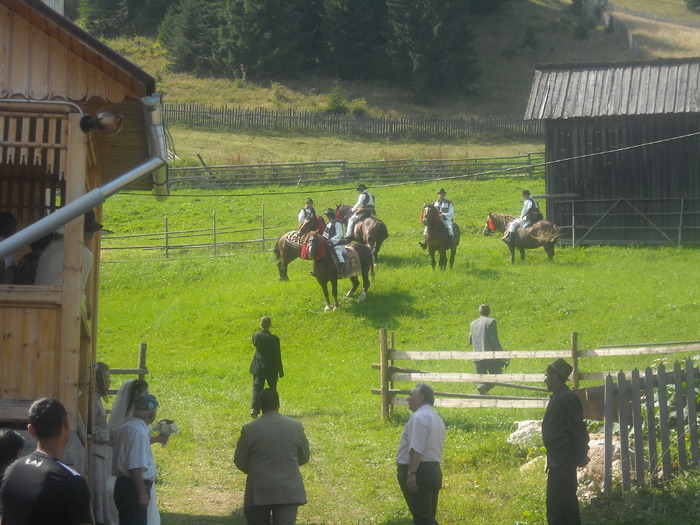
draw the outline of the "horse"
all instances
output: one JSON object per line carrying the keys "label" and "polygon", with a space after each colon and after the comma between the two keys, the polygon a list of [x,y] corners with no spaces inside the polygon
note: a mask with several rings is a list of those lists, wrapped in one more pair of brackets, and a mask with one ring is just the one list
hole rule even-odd
{"label": "horse", "polygon": [[[321,287],[326,301],[325,311],[335,310],[339,308],[337,293],[337,281],[344,276],[339,276],[337,268],[331,253],[332,248],[325,244],[323,238],[316,234],[311,234],[305,240],[307,257],[313,260],[313,274]],[[370,283],[369,273],[374,280],[374,270],[372,252],[368,246],[358,243],[352,243],[346,247],[345,256],[349,277],[352,283],[350,291],[346,294],[346,298],[352,298],[359,285],[358,273],[362,273],[363,289],[357,302],[364,302]],[[335,306],[331,307],[328,290],[328,281],[332,284],[331,289]]]}
{"label": "horse", "polygon": [[289,263],[301,256],[301,248],[308,233],[312,231],[321,235],[325,228],[325,222],[321,216],[317,216],[313,219],[307,219],[302,223],[297,231],[292,230],[282,235],[277,241],[273,250],[275,255],[280,276],[280,281],[289,281],[287,270]]}
{"label": "horse", "polygon": [[[370,216],[355,222],[354,240],[358,242],[366,244],[370,249],[373,257],[374,264],[378,264],[378,254],[383,243],[388,237],[388,230],[384,222],[372,216]],[[336,218],[347,227],[349,217],[352,213],[352,207],[347,205],[338,204],[336,208]]]}
{"label": "horse", "polygon": [[435,252],[438,251],[440,256],[439,265],[441,270],[446,270],[447,260],[446,251],[450,250],[449,264],[451,269],[453,268],[454,260],[460,240],[460,228],[455,222],[453,225],[454,241],[450,243],[447,227],[439,216],[439,211],[433,204],[425,203],[421,215],[421,223],[427,227],[426,242],[431,259],[431,264],[434,271],[435,267]]}
{"label": "horse", "polygon": [[[558,239],[562,234],[561,229],[555,224],[549,221],[541,220],[526,228],[519,228],[512,235],[514,241],[508,244],[510,252],[511,263],[514,263],[515,255],[515,248],[519,249],[521,256],[521,260],[525,261],[525,249],[534,249],[539,247],[543,247],[548,256],[550,262],[554,255],[554,247]],[[495,213],[490,213],[483,231],[483,235],[487,236],[494,232],[498,231],[502,233],[506,231],[508,224],[516,218],[507,214]]]}

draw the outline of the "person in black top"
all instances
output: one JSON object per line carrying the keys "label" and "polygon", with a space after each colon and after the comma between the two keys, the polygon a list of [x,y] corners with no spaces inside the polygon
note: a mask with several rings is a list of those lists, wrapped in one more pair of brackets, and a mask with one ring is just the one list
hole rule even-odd
{"label": "person in black top", "polygon": [[56,398],[42,398],[33,403],[29,411],[28,433],[37,439],[37,448],[32,454],[20,458],[7,469],[0,494],[3,508],[2,525],[89,525],[93,523],[89,489],[85,480],[74,470],[59,461],[69,437],[69,425],[65,408]]}
{"label": "person in black top", "polygon": [[577,467],[588,464],[589,437],[583,417],[583,409],[580,399],[565,383],[574,368],[563,359],[558,359],[547,367],[545,375],[545,383],[549,391],[553,392],[546,409],[542,424],[542,435],[547,457],[547,519],[549,525],[580,525],[579,506],[577,495]]}
{"label": "person in black top", "polygon": [[262,317],[260,325],[262,330],[253,334],[252,341],[256,351],[251,362],[249,370],[253,377],[251,417],[256,418],[260,412],[260,408],[258,400],[259,393],[263,390],[266,381],[269,389],[276,390],[277,379],[284,377],[280,346],[280,341],[278,337],[270,333],[271,323],[271,318],[267,316]]}
{"label": "person in black top", "polygon": [[[23,449],[25,442],[23,437],[17,432],[11,429],[4,428],[0,430],[0,488],[1,490],[4,474],[5,472],[10,465],[19,458]],[[0,518],[2,515],[2,506],[0,501]]]}

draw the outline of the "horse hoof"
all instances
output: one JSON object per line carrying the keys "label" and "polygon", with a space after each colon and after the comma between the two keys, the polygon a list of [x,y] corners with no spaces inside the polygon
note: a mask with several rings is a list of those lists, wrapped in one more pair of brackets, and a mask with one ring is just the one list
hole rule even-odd
{"label": "horse hoof", "polygon": [[329,305],[326,305],[325,309],[323,310],[326,312],[333,310],[331,309],[333,308]]}
{"label": "horse hoof", "polygon": [[335,312],[335,311],[339,311],[340,307],[339,309],[339,306],[335,305],[337,306],[334,306],[332,310]]}
{"label": "horse hoof", "polygon": [[363,291],[358,298],[358,302],[364,302],[366,298],[366,293],[367,292]]}

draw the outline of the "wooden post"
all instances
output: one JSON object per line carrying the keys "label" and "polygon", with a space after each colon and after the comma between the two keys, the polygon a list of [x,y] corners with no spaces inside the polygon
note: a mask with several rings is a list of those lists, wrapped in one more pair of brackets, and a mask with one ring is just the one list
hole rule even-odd
{"label": "wooden post", "polygon": [[657,441],[656,428],[656,416],[654,398],[654,376],[651,367],[645,368],[645,387],[647,415],[647,435],[649,451],[649,470],[650,480],[653,480],[658,463]]}
{"label": "wooden post", "polygon": [[571,344],[572,364],[573,368],[572,383],[573,389],[579,389],[579,380],[578,357],[578,332],[571,332]]}
{"label": "wooden post", "polygon": [[213,214],[213,245],[214,255],[216,258],[217,254],[217,226],[216,215],[216,211],[214,211]]}
{"label": "wooden post", "polygon": [[637,485],[641,485],[644,481],[645,477],[644,458],[644,440],[637,437],[643,435],[643,426],[641,406],[641,398],[640,375],[638,369],[635,368],[632,372],[631,383],[631,397],[633,412],[633,429],[635,438],[634,442],[635,456],[635,477]]}
{"label": "wooden post", "polygon": [[388,360],[387,337],[387,329],[383,327],[380,331],[380,367],[381,385],[380,383],[382,409],[381,410],[381,416],[383,421],[387,419],[390,413],[388,375]]}
{"label": "wooden post", "polygon": [[614,406],[613,381],[612,377],[609,373],[605,383],[604,406],[604,464],[603,493],[610,494],[612,487],[612,480],[613,432],[613,420],[614,416],[613,407]]}
{"label": "wooden post", "polygon": [[684,391],[682,385],[682,379],[681,366],[679,362],[675,360],[674,367],[675,406],[676,416],[676,435],[678,458],[679,468],[684,471],[688,471],[688,465],[687,452],[685,442],[685,434],[684,401]]}
{"label": "wooden post", "polygon": [[685,362],[686,388],[686,396],[688,420],[688,428],[692,466],[693,468],[697,468],[700,463],[700,450],[698,442],[697,408],[696,403],[694,369],[692,360],[688,357]]}
{"label": "wooden post", "polygon": [[[391,332],[390,347],[391,350],[395,350],[395,343],[394,332]],[[392,389],[394,388],[394,382],[391,378],[391,373],[390,375],[389,388]],[[390,360],[390,366],[394,366],[395,363],[393,359]]]}
{"label": "wooden post", "polygon": [[265,237],[265,206],[263,202],[262,207],[262,236],[261,234],[262,240],[262,251],[264,252],[266,248]]}
{"label": "wooden post", "polygon": [[658,394],[659,416],[659,429],[661,448],[662,475],[664,480],[670,479],[672,474],[671,454],[670,447],[669,424],[669,413],[667,403],[666,380],[666,372],[664,364],[660,364],[657,371],[658,377]]}
{"label": "wooden post", "polygon": [[627,415],[627,386],[624,372],[620,371],[618,374],[617,388],[618,392],[618,414],[620,433],[620,446],[621,464],[622,490],[630,490],[630,468],[629,445],[629,428]]}
{"label": "wooden post", "polygon": [[678,239],[677,244],[680,245],[682,241],[683,216],[684,214],[684,195],[681,196],[680,209],[679,217],[678,232]]}
{"label": "wooden post", "polygon": [[[141,343],[140,346],[139,354],[138,369],[142,370],[146,370],[146,366],[147,344],[145,343]],[[145,373],[138,373],[138,380],[145,380]]]}

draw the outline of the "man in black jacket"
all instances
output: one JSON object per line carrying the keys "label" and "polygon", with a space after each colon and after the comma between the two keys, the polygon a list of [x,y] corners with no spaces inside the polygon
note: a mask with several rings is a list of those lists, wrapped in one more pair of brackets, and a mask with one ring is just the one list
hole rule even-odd
{"label": "man in black jacket", "polygon": [[276,390],[277,379],[284,377],[283,367],[281,357],[280,342],[278,337],[270,333],[271,323],[271,318],[265,315],[261,320],[260,326],[263,329],[253,334],[252,341],[256,351],[251,363],[249,372],[253,375],[251,417],[255,418],[259,415],[260,411],[258,396],[263,389],[266,381],[269,389]]}
{"label": "man in black jacket", "polygon": [[589,437],[583,417],[583,409],[580,399],[565,383],[573,369],[564,359],[558,359],[547,367],[545,381],[548,390],[552,392],[542,423],[542,435],[547,454],[547,519],[549,525],[580,525],[579,506],[577,495],[577,467],[584,466],[588,463]]}

